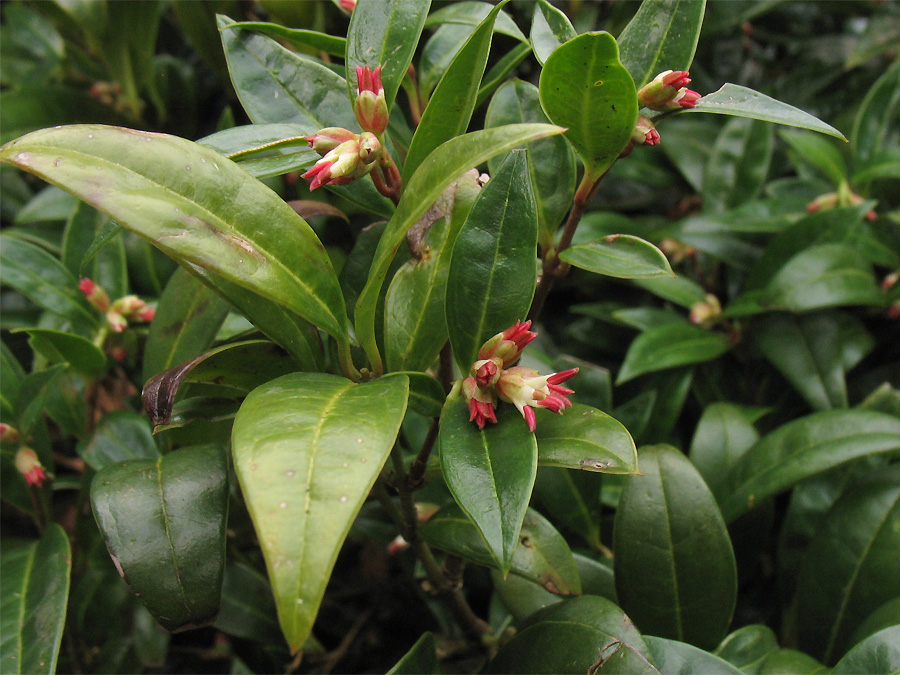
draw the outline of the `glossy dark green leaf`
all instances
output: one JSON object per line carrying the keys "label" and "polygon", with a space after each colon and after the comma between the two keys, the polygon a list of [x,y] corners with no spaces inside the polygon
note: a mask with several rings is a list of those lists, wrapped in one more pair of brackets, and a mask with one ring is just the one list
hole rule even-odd
{"label": "glossy dark green leaf", "polygon": [[538,448],[535,438],[516,409],[510,405],[501,405],[497,411],[498,424],[489,423],[481,431],[469,418],[468,408],[462,396],[449,399],[442,414],[439,440],[441,467],[444,478],[457,503],[476,525],[499,569],[505,573],[510,569],[519,541],[519,533],[531,495],[536,473]]}
{"label": "glossy dark green leaf", "polygon": [[828,663],[836,661],[850,646],[849,638],[862,621],[883,603],[884,598],[900,595],[900,532],[896,526],[900,521],[900,465],[893,465],[852,486],[841,495],[831,508],[808,548],[797,578],[797,629],[800,648]]}
{"label": "glossy dark green leaf", "polygon": [[729,634],[715,650],[714,654],[720,657],[746,673],[757,673],[760,666],[768,656],[778,650],[778,643],[777,638],[770,627],[760,624],[752,624],[743,627]]}
{"label": "glossy dark green leaf", "polygon": [[438,675],[440,671],[436,644],[434,636],[431,632],[425,632],[402,658],[388,671],[386,675]]}
{"label": "glossy dark green leaf", "polygon": [[70,321],[72,326],[79,334],[87,336],[99,326],[100,315],[88,305],[78,286],[78,281],[58,260],[42,249],[32,244],[11,236],[3,236],[0,246],[0,260],[3,272],[3,283],[13,288],[39,306]]}
{"label": "glossy dark green leaf", "polygon": [[773,150],[773,129],[770,124],[756,120],[734,119],[728,122],[717,137],[706,167],[703,183],[703,198],[705,208],[714,211],[722,211],[741,205],[758,195],[766,179]]}
{"label": "glossy dark green leaf", "polygon": [[652,653],[641,635],[620,608],[605,598],[586,595],[544,608],[534,614],[488,665],[486,673],[545,673],[550,674],[595,672],[612,673],[629,673],[633,675],[648,675],[661,672],[652,665]]}
{"label": "glossy dark green leaf", "polygon": [[483,77],[476,103],[476,109],[480,107],[496,90],[512,76],[513,71],[532,53],[529,44],[519,44],[504,54],[490,68]]}
{"label": "glossy dark green leaf", "polygon": [[697,471],[684,455],[670,446],[647,446],[638,455],[643,475],[628,478],[616,511],[613,542],[617,593],[622,606],[643,632],[686,642],[705,649],[713,649],[725,636],[735,608],[737,585],[735,561],[728,532],[713,496]]}
{"label": "glossy dark green leaf", "polygon": [[895,60],[891,67],[877,80],[861,103],[855,119],[851,135],[851,145],[857,162],[863,163],[872,158],[885,146],[890,130],[895,124],[897,111],[900,106],[900,60]]}
{"label": "glossy dark green leaf", "polygon": [[91,341],[72,333],[54,330],[37,328],[30,328],[20,330],[30,335],[29,343],[35,353],[44,357],[48,363],[68,363],[73,369],[89,378],[95,378],[106,369],[106,355]]}
{"label": "glossy dark green leaf", "polygon": [[405,376],[387,376],[362,385],[325,373],[294,373],[276,379],[250,393],[235,419],[232,440],[235,469],[266,561],[283,632],[292,651],[300,650],[310,633],[332,569],[349,528],[377,478],[395,440],[406,409],[409,383]]}
{"label": "glossy dark green leaf", "polygon": [[356,98],[356,67],[369,66],[373,71],[377,66],[382,66],[382,77],[388,109],[392,105],[397,92],[412,60],[431,4],[430,0],[361,0],[352,13],[347,35],[346,62],[350,101]]}
{"label": "glossy dark green leaf", "polygon": [[239,562],[228,562],[225,567],[222,589],[221,609],[215,623],[216,628],[230,635],[250,640],[267,641],[274,641],[279,639],[280,628],[277,619],[275,603],[271,588],[265,576],[247,565]]}
{"label": "glossy dark green leaf", "polygon": [[707,673],[715,673],[723,675],[741,675],[742,671],[721,658],[687,643],[655,636],[645,636],[645,640],[651,652],[654,665],[665,675],[685,675]]}
{"label": "glossy dark green leaf", "polygon": [[77,207],[67,222],[63,240],[62,262],[74,276],[89,278],[106,290],[109,296],[114,299],[129,293],[128,274],[124,242],[122,238],[112,234],[119,231],[120,227],[105,215],[83,202],[79,202]]}
{"label": "glossy dark green leaf", "polygon": [[533,495],[544,512],[567,531],[579,535],[594,550],[600,550],[600,496],[601,478],[589,472],[573,471],[557,467],[538,467]]}
{"label": "glossy dark green leaf", "polygon": [[621,384],[645,373],[712,360],[727,352],[730,347],[727,337],[686,323],[664,325],[649,329],[637,336],[630,346],[616,380],[616,384]]}
{"label": "glossy dark green leaf", "polygon": [[[59,128],[36,132],[3,147],[0,158],[68,189],[177,259],[193,262],[231,281],[279,303],[332,334],[344,350],[349,350],[348,324],[341,291],[328,256],[312,229],[270,189],[252,179],[231,161],[199,145],[175,137],[94,125]],[[99,179],[104,189],[96,188]]]}
{"label": "glossy dark green leaf", "polygon": [[716,493],[725,521],[730,522],[762,501],[786,489],[801,480],[857,458],[900,448],[900,420],[884,413],[856,410],[818,412],[785,424],[765,436],[742,455],[727,473]]}
{"label": "glossy dark green leaf", "polygon": [[18,225],[46,221],[66,221],[78,203],[77,199],[59,188],[49,185],[39,192],[18,210],[13,222]]}
{"label": "glossy dark green leaf", "polygon": [[833,675],[849,675],[861,673],[887,673],[894,675],[900,672],[900,625],[883,629],[868,638],[848,652],[834,667],[832,671]]}
{"label": "glossy dark green leaf", "polygon": [[871,635],[885,628],[895,625],[900,625],[900,595],[886,602],[867,616],[858,626],[854,631],[847,644],[854,646],[867,638]]}
{"label": "glossy dark green leaf", "polygon": [[736,405],[724,402],[711,404],[705,408],[696,427],[689,453],[690,459],[713,492],[730,466],[758,441],[759,435],[747,413]]}
{"label": "glossy dark green leaf", "polygon": [[119,462],[138,459],[157,460],[161,455],[154,440],[150,426],[145,418],[134,413],[119,410],[107,413],[88,438],[78,444],[77,451],[80,457],[96,472]]}
{"label": "glossy dark green leaf", "polygon": [[375,337],[375,316],[377,309],[377,300],[392,260],[403,241],[408,230],[419,220],[450,184],[467,171],[495,155],[522,144],[562,132],[561,128],[543,124],[519,124],[472,132],[447,141],[428,157],[404,189],[403,194],[395,212],[378,242],[366,284],[356,302],[355,323],[357,336],[375,371],[380,371],[382,364]]}
{"label": "glossy dark green leaf", "polygon": [[422,254],[421,259],[411,258],[394,275],[385,298],[385,358],[389,370],[427,370],[434,362],[448,337],[445,309],[447,282],[454,242],[480,190],[477,171],[469,171],[452,184],[413,228],[428,228],[421,240]]}
{"label": "glossy dark green leaf", "polygon": [[437,147],[446,141],[465,133],[471,119],[491,45],[495,21],[503,2],[494,7],[477,27],[453,59],[431,96],[415,132],[403,166],[404,183],[408,181],[427,156]]}
{"label": "glossy dark green leaf", "polygon": [[630,72],[637,87],[643,86],[659,73],[666,70],[688,70],[693,60],[703,20],[706,0],[677,0],[670,2],[663,0],[651,0],[643,3],[634,17],[622,32],[618,39],[622,62]]}
{"label": "glossy dark green leaf", "polygon": [[780,648],[767,654],[759,666],[758,675],[822,675],[828,671],[827,667],[806,653],[793,649]]}
{"label": "glossy dark green leaf", "polygon": [[665,255],[654,245],[638,237],[630,235],[609,235],[602,240],[570,247],[560,253],[560,259],[576,267],[607,276],[631,279],[675,276]]}
{"label": "glossy dark green leaf", "polygon": [[663,299],[689,309],[695,304],[705,300],[706,292],[698,283],[685,276],[663,277],[633,280],[636,285]]}
{"label": "glossy dark green leaf", "polygon": [[156,459],[138,459],[112,464],[95,475],[91,489],[91,500],[95,518],[118,570],[135,594],[160,623],[170,631],[183,630],[212,623],[218,611],[225,555],[225,540],[228,505],[228,479],[227,462],[223,449],[213,446],[197,446],[182,449]]}
{"label": "glossy dark green leaf", "polygon": [[210,346],[230,309],[230,305],[210,288],[184,269],[178,269],[171,277],[158,303],[145,346],[143,365],[143,377],[145,381],[154,375],[199,354]]}
{"label": "glossy dark green leaf", "polygon": [[455,241],[447,281],[446,321],[455,358],[462,372],[467,372],[485,341],[525,317],[531,304],[536,282],[537,218],[525,152],[517,151],[510,154],[478,196]]}
{"label": "glossy dark green leaf", "polygon": [[41,422],[47,403],[48,396],[68,369],[68,364],[56,364],[42,370],[38,370],[28,373],[21,381],[14,403],[14,419],[18,420],[17,429],[27,438]]}
{"label": "glossy dark green leaf", "polygon": [[[542,516],[532,509],[528,509],[516,538],[508,572],[531,580],[550,592],[560,595],[577,595],[582,591],[578,571],[570,550],[561,534]],[[443,508],[423,525],[421,531],[422,536],[430,545],[476,563],[500,570],[497,558],[486,546],[484,538],[472,521],[457,505],[451,505]]]}
{"label": "glossy dark green leaf", "polygon": [[[539,229],[538,240],[542,248],[552,245],[556,230],[571,206],[575,188],[576,174],[575,157],[570,144],[562,137],[553,137],[531,143],[524,148],[537,211]],[[547,118],[541,107],[538,89],[532,84],[517,79],[507,82],[497,90],[492,99],[485,118],[485,128],[517,123],[548,122]],[[506,156],[500,154],[488,163],[491,174],[495,173]]]}
{"label": "glossy dark green leaf", "polygon": [[540,99],[546,113],[553,123],[567,128],[566,136],[584,162],[587,174],[596,180],[610,167],[628,142],[636,121],[638,105],[633,80],[624,66],[620,62],[616,40],[607,32],[581,34],[555,50],[545,63],[540,76]]}
{"label": "glossy dark green leaf", "polygon": [[562,415],[557,415],[545,410],[536,410],[537,429],[534,434],[538,444],[538,464],[606,473],[635,473],[638,469],[636,448],[628,431],[618,420],[595,408],[580,404],[574,404],[571,408],[564,411]]}
{"label": "glossy dark green leaf", "polygon": [[690,112],[715,113],[747,118],[807,129],[846,140],[841,132],[811,115],[799,109],[743,86],[727,83],[715,92],[702,97]]}
{"label": "glossy dark green leaf", "polygon": [[341,37],[329,35],[313,30],[290,28],[274,23],[247,21],[231,23],[220,27],[220,30],[224,28],[236,28],[256,32],[281,39],[297,47],[304,48],[311,48],[318,52],[323,52],[330,55],[343,58],[346,52],[346,39]]}
{"label": "glossy dark green leaf", "polygon": [[58,656],[66,617],[72,561],[68,535],[55,523],[49,526],[39,541],[32,543],[16,543],[4,541],[2,556],[3,588],[0,594],[0,622],[4,628],[0,641],[0,671],[11,674],[56,673]]}
{"label": "glossy dark green leaf", "polygon": [[576,31],[565,14],[545,0],[540,0],[535,8],[530,35],[530,40],[535,57],[542,66],[557,47],[577,36]]}
{"label": "glossy dark green leaf", "polygon": [[[492,9],[488,3],[472,0],[465,0],[447,5],[430,14],[425,24],[426,28],[444,24],[456,24],[476,26],[484,20]],[[521,42],[527,42],[525,37],[512,19],[505,12],[501,12],[497,20],[495,28],[496,32],[513,37]]]}
{"label": "glossy dark green leaf", "polygon": [[427,41],[422,51],[422,55],[417,66],[420,92],[426,94],[432,91],[446,70],[453,58],[474,30],[476,23],[471,25],[463,24],[442,24]]}
{"label": "glossy dark green leaf", "polygon": [[254,177],[261,178],[279,175],[311,166],[319,159],[319,155],[309,147],[306,137],[317,130],[309,125],[281,124],[250,124],[223,130],[199,140],[200,144],[210,148],[237,162]]}

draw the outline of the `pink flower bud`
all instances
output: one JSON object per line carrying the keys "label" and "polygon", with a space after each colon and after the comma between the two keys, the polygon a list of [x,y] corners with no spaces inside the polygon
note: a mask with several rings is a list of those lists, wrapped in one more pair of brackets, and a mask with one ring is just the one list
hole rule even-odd
{"label": "pink flower bud", "polygon": [[34,450],[23,446],[17,453],[15,457],[15,465],[17,469],[24,477],[28,485],[32,485],[40,487],[46,479],[47,475]]}
{"label": "pink flower bud", "polygon": [[496,357],[488,360],[480,360],[475,362],[471,368],[471,372],[475,379],[479,387],[490,387],[496,382],[498,378],[503,365],[502,359]]}
{"label": "pink flower bud", "polygon": [[362,67],[357,66],[358,94],[354,104],[356,118],[362,129],[377,135],[381,135],[387,129],[389,114],[381,77],[381,65],[373,71],[368,66]]}
{"label": "pink flower bud", "polygon": [[352,13],[355,8],[357,0],[340,0],[340,7],[346,11]]}
{"label": "pink flower bud", "polygon": [[888,290],[895,285],[900,277],[900,270],[894,272],[887,275],[882,281],[881,285],[883,290]]}
{"label": "pink flower bud", "polygon": [[462,387],[462,391],[468,405],[470,413],[469,421],[473,421],[478,425],[479,429],[483,429],[487,421],[495,423],[497,422],[495,411],[496,399],[492,391],[480,388],[474,378],[470,377],[463,380]]}
{"label": "pink flower bud", "polygon": [[479,360],[500,359],[503,369],[512,365],[520,358],[522,352],[527,345],[539,335],[535,332],[530,331],[531,321],[522,322],[518,320],[514,325],[486,341],[478,352]]}
{"label": "pink flower bud", "polygon": [[5,443],[14,443],[18,441],[20,437],[20,434],[18,430],[10,425],[5,423],[0,423],[0,442]]}
{"label": "pink flower bud", "polygon": [[638,99],[641,106],[660,111],[675,110],[682,108],[693,108],[701,97],[698,93],[685,87],[691,82],[688,71],[674,71],[668,70],[661,73],[638,91]]}
{"label": "pink flower bud", "polygon": [[339,145],[330,151],[317,162],[312,168],[301,176],[309,181],[310,190],[314,190],[323,185],[340,185],[350,183],[369,173],[375,165],[374,160],[369,163],[361,161],[359,140],[355,138]]}
{"label": "pink flower bud", "polygon": [[338,146],[345,142],[357,139],[357,134],[340,127],[327,127],[316,132],[315,134],[305,137],[311,148],[315,150],[320,156],[323,156]]}
{"label": "pink flower bud", "polygon": [[127,328],[128,324],[126,317],[114,309],[111,309],[106,312],[106,321],[108,326],[112,331],[121,333]]}
{"label": "pink flower bud", "polygon": [[110,304],[110,300],[108,295],[103,288],[99,286],[89,278],[82,278],[79,283],[79,288],[85,296],[91,306],[100,312],[105,312],[108,308]]}
{"label": "pink flower bud", "polygon": [[660,136],[651,120],[645,116],[639,115],[634,129],[631,136],[631,143],[634,145],[655,145],[660,143]]}
{"label": "pink flower bud", "polygon": [[685,109],[694,108],[698,101],[700,100],[701,96],[698,92],[687,89],[681,89],[674,98],[672,102],[676,104],[679,107]]}

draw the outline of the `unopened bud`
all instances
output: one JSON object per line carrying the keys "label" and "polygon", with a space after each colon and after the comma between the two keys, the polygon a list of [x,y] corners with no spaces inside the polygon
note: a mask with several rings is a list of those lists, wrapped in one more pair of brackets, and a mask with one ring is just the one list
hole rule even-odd
{"label": "unopened bud", "polygon": [[631,136],[630,142],[634,145],[657,145],[660,141],[660,136],[651,120],[647,116],[639,115],[634,129]]}
{"label": "unopened bud", "polygon": [[340,0],[340,7],[346,11],[352,13],[356,6],[357,0]]}
{"label": "unopened bud", "polygon": [[15,464],[16,468],[25,479],[28,485],[32,485],[40,487],[46,479],[46,473],[34,450],[23,446],[17,453],[15,457]]}
{"label": "unopened bud", "polygon": [[373,72],[367,65],[363,67],[357,67],[358,94],[354,103],[354,109],[357,120],[363,130],[380,136],[387,129],[389,114],[381,77],[381,66],[376,67]]}
{"label": "unopened bud", "polygon": [[18,430],[10,425],[5,423],[0,423],[0,443],[16,443],[20,438],[20,434]]}
{"label": "unopened bud", "polygon": [[110,302],[110,298],[104,289],[88,278],[82,278],[79,283],[79,288],[93,308],[101,312],[105,312],[109,308]]}
{"label": "unopened bud", "polygon": [[638,99],[641,106],[661,111],[674,110],[682,108],[693,108],[701,97],[698,93],[685,87],[691,82],[688,71],[675,71],[667,70],[659,74],[650,82],[638,91]]}
{"label": "unopened bud", "polygon": [[343,143],[357,138],[357,134],[340,127],[327,127],[316,132],[315,134],[305,137],[311,148],[317,152],[320,156],[323,156],[335,148]]}
{"label": "unopened bud", "polygon": [[714,322],[717,317],[721,315],[722,310],[721,305],[717,297],[711,294],[707,294],[703,302],[696,303],[691,307],[690,320],[693,324],[707,326]]}

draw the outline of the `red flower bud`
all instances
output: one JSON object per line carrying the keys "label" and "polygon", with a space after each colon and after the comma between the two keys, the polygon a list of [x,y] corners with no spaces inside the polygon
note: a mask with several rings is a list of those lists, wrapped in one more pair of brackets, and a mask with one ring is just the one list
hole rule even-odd
{"label": "red flower bud", "polygon": [[363,130],[380,136],[385,130],[388,124],[389,112],[386,101],[385,94],[381,78],[381,66],[376,67],[374,71],[367,66],[357,68],[358,94],[354,104],[354,109],[357,120]]}
{"label": "red flower bud", "polygon": [[108,308],[110,304],[110,298],[103,288],[99,286],[89,278],[82,278],[79,283],[79,288],[93,308],[101,312],[105,312]]}
{"label": "red flower bud", "polygon": [[15,465],[17,469],[24,477],[28,485],[32,485],[40,487],[46,479],[47,475],[34,450],[23,446],[17,453],[15,457]]}

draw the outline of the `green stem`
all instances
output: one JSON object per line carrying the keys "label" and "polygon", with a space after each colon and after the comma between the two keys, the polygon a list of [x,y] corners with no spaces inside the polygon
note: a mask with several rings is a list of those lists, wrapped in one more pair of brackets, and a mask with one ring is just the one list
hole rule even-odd
{"label": "green stem", "polygon": [[345,377],[355,382],[359,382],[363,379],[360,373],[353,364],[349,341],[345,339],[343,340],[338,340],[338,357],[341,369]]}

